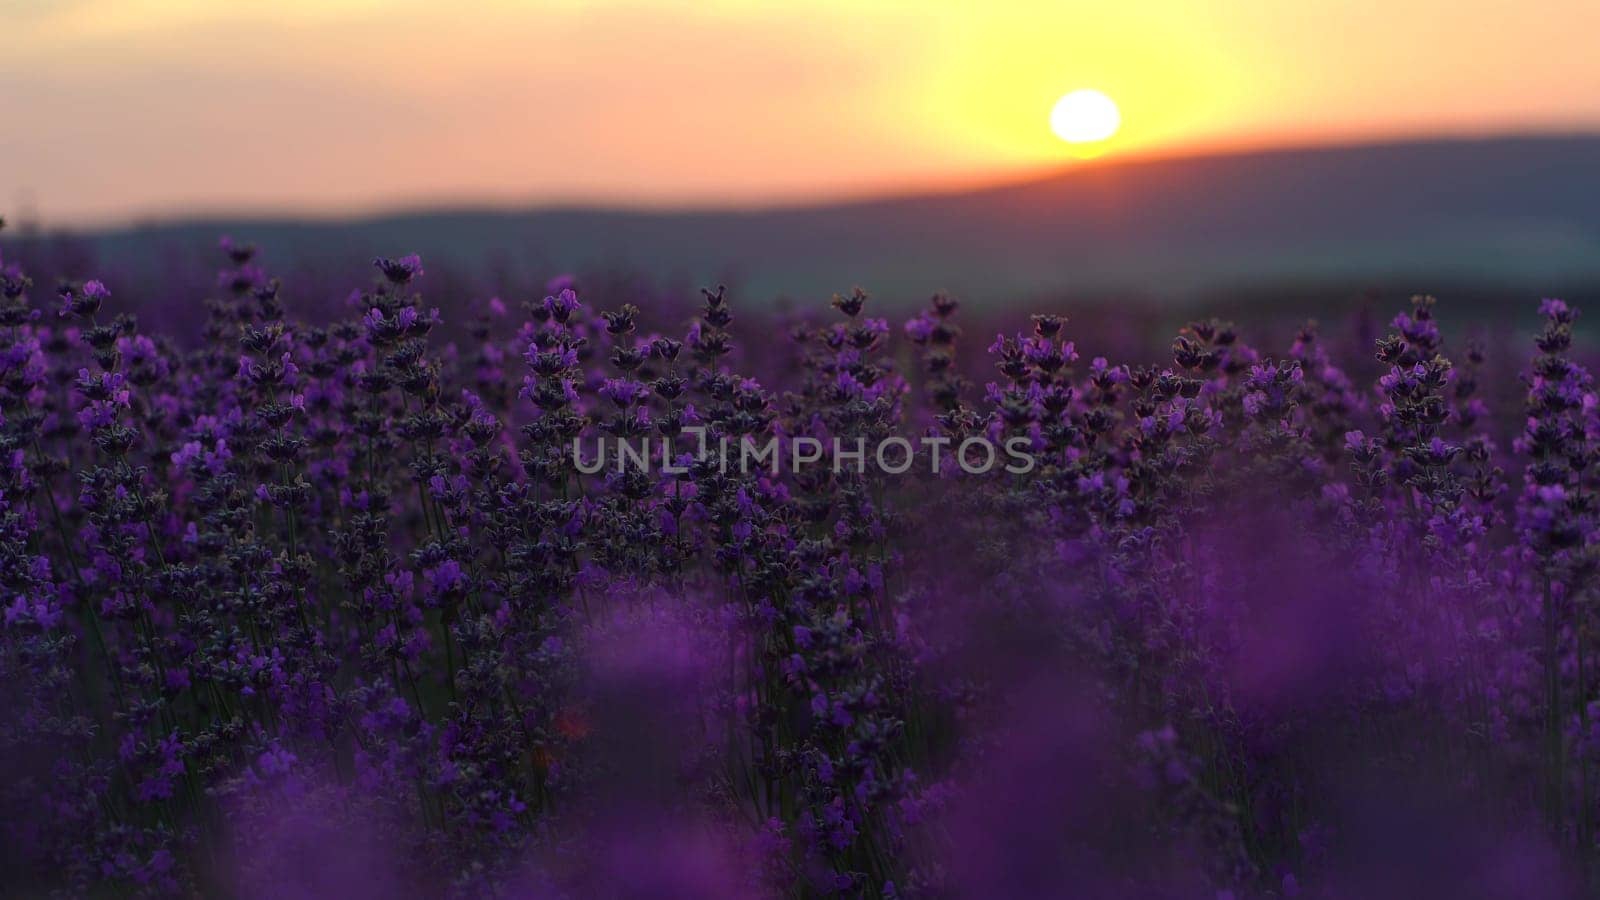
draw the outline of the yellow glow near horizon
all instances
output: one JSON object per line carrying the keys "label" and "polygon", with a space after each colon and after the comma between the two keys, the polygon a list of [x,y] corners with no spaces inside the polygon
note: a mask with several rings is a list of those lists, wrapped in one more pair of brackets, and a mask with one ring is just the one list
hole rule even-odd
{"label": "yellow glow near horizon", "polygon": [[1114,101],[1103,93],[1092,89],[1080,89],[1064,95],[1053,107],[1049,120],[1053,132],[1064,141],[1073,144],[1097,143],[1107,140],[1116,134],[1121,124],[1121,115]]}
{"label": "yellow glow near horizon", "polygon": [[[114,221],[144,213],[255,210],[331,213],[434,201],[746,204],[977,185],[1058,167],[1066,156],[1177,154],[1278,145],[1520,130],[1600,129],[1600,57],[1589,52],[1594,0],[1547,0],[1538,13],[1488,0],[1230,0],[1154,0],[1122,4],[1054,0],[932,5],[912,0],[475,0],[470,11],[419,0],[0,0],[0,32],[11,39],[0,59],[0,213],[31,205],[46,221]],[[1122,125],[1104,140],[1066,146],[1043,122],[1065,88],[1090,84],[1116,101]]]}

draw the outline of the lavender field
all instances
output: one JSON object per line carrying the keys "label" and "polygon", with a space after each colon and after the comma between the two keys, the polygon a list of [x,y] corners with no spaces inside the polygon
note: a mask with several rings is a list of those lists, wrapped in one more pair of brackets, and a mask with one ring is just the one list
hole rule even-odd
{"label": "lavender field", "polygon": [[[1157,357],[1075,326],[1074,311],[969,310],[942,294],[913,316],[884,319],[859,289],[790,314],[715,287],[688,304],[560,277],[496,298],[435,292],[419,258],[383,258],[338,310],[270,274],[271,255],[224,240],[209,300],[176,290],[156,320],[203,319],[200,335],[144,329],[124,296],[161,294],[163,285],[66,280],[0,258],[0,896],[179,897],[1327,897],[1579,897],[1595,885],[1600,791],[1600,521],[1600,399],[1579,351],[1577,308],[1531,297],[1519,320],[1533,341],[1450,329],[1450,298],[1418,297],[1388,312],[1369,336],[1340,321],[1257,346],[1248,322],[1193,321]],[[672,457],[596,470],[579,449],[648,438]],[[776,449],[780,465],[728,466],[689,437]],[[968,465],[967,446],[1022,447],[1028,465]]]}

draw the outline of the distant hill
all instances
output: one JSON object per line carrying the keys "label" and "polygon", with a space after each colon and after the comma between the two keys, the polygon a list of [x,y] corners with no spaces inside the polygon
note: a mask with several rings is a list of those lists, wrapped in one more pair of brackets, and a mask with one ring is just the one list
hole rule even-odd
{"label": "distant hill", "polygon": [[403,213],[344,221],[202,220],[146,225],[85,235],[99,259],[130,267],[212,246],[220,232],[243,236],[264,246],[275,263],[354,267],[375,253],[420,252],[430,264],[465,268],[490,263],[530,276],[610,264],[692,281],[734,280],[749,298],[820,296],[859,283],[890,299],[911,300],[943,287],[977,300],[1065,291],[1132,291],[1151,298],[1181,300],[1218,288],[1287,282],[1356,283],[1362,280],[1481,283],[1537,293],[1575,284],[1600,284],[1600,136],[1566,136],[1416,142],[1081,164],[1049,177],[955,194],[908,196],[809,207],[735,211],[639,211],[608,209],[444,210]]}

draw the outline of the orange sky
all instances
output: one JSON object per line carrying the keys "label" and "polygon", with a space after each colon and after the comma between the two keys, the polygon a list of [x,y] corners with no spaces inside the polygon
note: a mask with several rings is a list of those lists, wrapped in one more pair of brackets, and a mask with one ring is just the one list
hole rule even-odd
{"label": "orange sky", "polygon": [[1052,102],[1074,88],[1095,87],[1118,101],[1125,125],[1104,156],[1431,134],[1600,129],[1600,3],[1590,0],[1510,3],[1484,0],[1064,0],[1050,3],[906,2],[895,0],[553,2],[353,0],[0,0],[0,211],[31,209],[46,223],[97,223],[199,211],[260,211],[333,214],[448,201],[532,202],[595,201],[641,204],[784,202],[997,179],[1074,160],[1047,127]]}

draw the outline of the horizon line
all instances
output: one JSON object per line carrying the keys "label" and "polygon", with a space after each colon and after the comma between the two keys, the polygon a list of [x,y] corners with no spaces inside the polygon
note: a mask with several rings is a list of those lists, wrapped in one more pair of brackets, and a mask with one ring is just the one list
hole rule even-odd
{"label": "horizon line", "polygon": [[1334,141],[1297,140],[1243,145],[1222,144],[1173,150],[1134,150],[1031,167],[1002,174],[959,176],[939,181],[819,192],[806,197],[625,199],[595,195],[571,198],[421,197],[380,201],[343,211],[262,207],[198,208],[189,211],[138,213],[65,224],[42,223],[0,211],[9,232],[48,236],[125,233],[237,221],[254,225],[351,226],[411,216],[450,215],[591,213],[670,217],[690,215],[755,215],[869,205],[930,198],[949,198],[1014,188],[1094,170],[1213,160],[1433,145],[1600,139],[1600,126],[1487,129],[1366,136]]}

